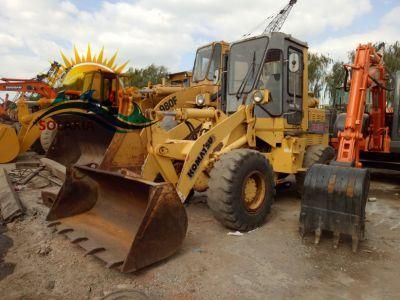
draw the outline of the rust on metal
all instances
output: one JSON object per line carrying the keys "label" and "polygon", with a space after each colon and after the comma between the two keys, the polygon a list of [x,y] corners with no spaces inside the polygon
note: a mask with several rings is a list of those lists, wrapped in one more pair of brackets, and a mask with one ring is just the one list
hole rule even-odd
{"label": "rust on metal", "polygon": [[331,194],[334,192],[335,185],[336,181],[336,176],[335,174],[331,176],[330,176],[328,184],[328,193]]}
{"label": "rust on metal", "polygon": [[122,272],[133,272],[170,256],[178,250],[185,237],[187,229],[187,217],[186,212],[172,184],[148,182],[142,179],[127,178],[118,173],[74,166],[70,169],[66,181],[62,187],[56,200],[47,217],[47,221],[57,221],[62,224],[54,224],[57,227],[74,229],[65,235],[85,250],[87,254],[93,255],[105,262],[108,267],[119,267]]}
{"label": "rust on metal", "polygon": [[92,164],[99,165],[114,134],[112,130],[104,127],[96,122],[81,116],[69,115],[61,115],[53,117],[58,124],[73,124],[75,125],[64,128],[60,127],[46,155],[46,157],[60,163],[65,166],[69,166],[74,164],[83,165]]}

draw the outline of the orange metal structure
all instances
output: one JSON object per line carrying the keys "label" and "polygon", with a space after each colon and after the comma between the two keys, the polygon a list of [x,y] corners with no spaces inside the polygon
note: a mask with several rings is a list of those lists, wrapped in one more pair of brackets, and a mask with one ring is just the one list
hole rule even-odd
{"label": "orange metal structure", "polygon": [[[353,65],[345,65],[346,70],[351,70],[352,74],[350,85],[350,89],[345,122],[344,131],[338,132],[338,151],[336,161],[351,166],[361,167],[360,158],[360,151],[390,152],[390,142],[389,129],[385,125],[386,99],[386,86],[387,76],[382,57],[370,43],[366,45],[361,45],[357,48]],[[363,133],[363,120],[366,104],[368,90],[370,90],[373,102],[369,114],[369,121],[368,132],[366,136]]]}
{"label": "orange metal structure", "polygon": [[[334,247],[337,248],[342,234],[352,236],[352,250],[356,252],[360,241],[364,238],[365,226],[365,208],[368,195],[370,179],[368,169],[361,168],[360,154],[372,153],[372,161],[377,160],[377,153],[391,154],[391,145],[390,130],[386,123],[386,93],[387,89],[386,84],[388,78],[382,56],[371,44],[359,45],[356,51],[353,64],[344,66],[348,74],[351,70],[350,89],[346,113],[338,116],[335,125],[338,129],[337,138],[332,140],[332,144],[337,150],[337,158],[328,165],[314,164],[308,171],[305,179],[300,218],[300,231],[303,236],[308,232],[315,232],[315,243],[319,243],[322,231],[332,231],[334,238]],[[371,95],[372,101],[371,105],[367,104],[368,95]],[[365,113],[368,106],[368,114]]]}
{"label": "orange metal structure", "polygon": [[51,86],[46,83],[37,80],[31,79],[21,79],[5,78],[1,78],[0,87],[0,91],[16,92],[25,93],[35,93],[40,95],[48,99],[52,99],[56,98],[57,92]]}

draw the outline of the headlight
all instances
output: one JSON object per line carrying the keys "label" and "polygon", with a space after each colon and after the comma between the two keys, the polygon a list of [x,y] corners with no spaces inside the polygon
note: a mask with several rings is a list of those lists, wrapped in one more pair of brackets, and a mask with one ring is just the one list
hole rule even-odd
{"label": "headlight", "polygon": [[255,91],[253,95],[253,101],[258,104],[262,102],[264,98],[264,94],[260,91]]}
{"label": "headlight", "polygon": [[196,105],[199,106],[203,106],[205,103],[205,96],[202,94],[200,94],[196,96]]}

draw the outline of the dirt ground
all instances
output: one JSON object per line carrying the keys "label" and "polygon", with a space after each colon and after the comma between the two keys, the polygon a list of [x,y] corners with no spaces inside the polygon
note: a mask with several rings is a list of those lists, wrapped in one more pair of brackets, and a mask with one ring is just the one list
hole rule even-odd
{"label": "dirt ground", "polygon": [[[302,241],[298,234],[298,222],[300,203],[294,192],[293,186],[278,190],[276,201],[265,225],[241,236],[228,235],[229,230],[220,225],[213,217],[202,195],[197,195],[187,208],[189,219],[189,227],[186,240],[178,253],[169,259],[134,274],[122,274],[115,270],[105,268],[102,262],[92,257],[85,257],[82,249],[68,241],[65,237],[52,232],[44,220],[48,209],[40,203],[40,189],[34,188],[42,185],[43,178],[18,192],[27,210],[27,216],[0,229],[0,299],[100,299],[111,292],[127,293],[110,299],[334,299],[400,299],[400,173],[374,172],[367,208],[366,240],[361,243],[359,252],[353,255],[350,241],[342,241],[338,249],[332,249],[332,238],[325,235],[320,245],[314,246],[312,235]],[[127,296],[131,290],[137,291],[136,298]]]}

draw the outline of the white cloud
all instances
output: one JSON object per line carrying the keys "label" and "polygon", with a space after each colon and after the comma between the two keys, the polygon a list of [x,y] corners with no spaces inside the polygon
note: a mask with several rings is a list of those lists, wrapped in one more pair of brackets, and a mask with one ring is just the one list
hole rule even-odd
{"label": "white cloud", "polygon": [[[4,33],[0,35],[0,76],[32,76],[46,68],[50,59],[60,60],[59,49],[70,55],[74,43],[83,51],[89,41],[95,53],[104,45],[109,55],[119,48],[119,63],[129,59],[133,66],[140,67],[153,63],[166,65],[172,71],[177,71],[181,65],[185,54],[194,52],[197,47],[212,40],[223,39],[229,41],[235,40],[272,14],[278,12],[287,1],[263,0],[244,1],[238,0],[225,1],[205,0],[143,0],[128,2],[112,3],[105,1],[89,11],[81,11],[72,3],[68,1],[37,0],[33,1],[13,0],[1,0],[0,5],[0,25]],[[366,14],[372,9],[370,0],[332,0],[328,1],[312,0],[301,0],[294,8],[283,30],[289,32],[303,40],[311,40],[322,35],[327,29],[338,30],[351,26],[356,18]],[[319,49],[332,50],[321,43]]]}
{"label": "white cloud", "polygon": [[314,50],[321,53],[325,53],[329,55],[334,59],[338,60],[347,61],[348,59],[348,52],[356,48],[361,43],[367,43],[382,42],[391,43],[400,40],[400,6],[398,6],[382,17],[382,20],[377,28],[369,31],[333,38],[329,38],[320,44],[316,45],[312,45]]}

